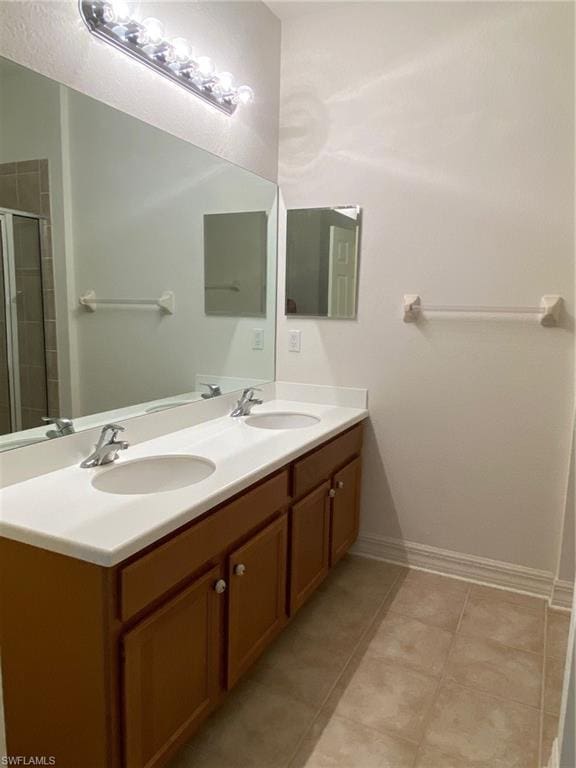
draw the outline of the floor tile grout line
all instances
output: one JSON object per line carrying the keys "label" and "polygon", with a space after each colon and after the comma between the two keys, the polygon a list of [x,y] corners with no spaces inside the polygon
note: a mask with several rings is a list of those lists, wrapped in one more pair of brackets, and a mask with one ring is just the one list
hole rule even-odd
{"label": "floor tile grout line", "polygon": [[488,637],[463,631],[459,631],[458,633],[460,637],[464,637],[481,640],[499,647],[542,658],[544,654],[539,652],[527,650],[527,649],[512,645],[505,644]]}
{"label": "floor tile grout line", "polygon": [[[439,625],[432,623],[402,610],[402,608],[391,608],[390,613],[401,616],[405,618],[413,620],[430,627],[446,631],[451,633],[457,633],[461,636],[469,637],[473,639],[480,639],[498,646],[528,654],[541,657],[544,652],[533,651],[517,646],[506,644],[490,638],[463,631],[460,628],[461,618],[459,622],[457,629],[453,631]],[[551,656],[549,658],[559,658]]]}
{"label": "floor tile grout line", "polygon": [[456,640],[458,630],[468,603],[472,587],[469,585],[465,595],[456,626],[454,630],[450,644],[447,651],[444,664],[440,674],[438,680],[432,699],[427,715],[424,720],[418,747],[417,754],[421,751],[432,717],[433,711],[442,687],[445,681],[446,675],[446,670],[450,656]]}
{"label": "floor tile grout line", "polygon": [[538,759],[538,766],[541,768],[543,756],[543,742],[544,720],[545,696],[546,683],[547,661],[548,629],[548,608],[546,608],[544,626],[544,641],[541,684],[540,709],[539,736]]}
{"label": "floor tile grout line", "polygon": [[327,692],[319,706],[316,713],[308,727],[297,741],[296,746],[294,750],[286,764],[286,768],[290,768],[306,738],[311,731],[318,720],[326,704],[354,658],[357,650],[374,625],[390,594],[397,583],[403,575],[403,571],[400,571],[388,587],[376,610],[372,615],[365,628],[361,633],[356,643],[351,648],[347,658],[342,668]]}

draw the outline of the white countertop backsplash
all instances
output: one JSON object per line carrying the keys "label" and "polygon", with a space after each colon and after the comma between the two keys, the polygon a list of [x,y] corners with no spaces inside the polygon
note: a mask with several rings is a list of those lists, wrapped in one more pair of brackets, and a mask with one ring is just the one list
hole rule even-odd
{"label": "white countertop backsplash", "polygon": [[[295,411],[316,416],[321,420],[310,427],[288,430],[269,430],[250,427],[243,418],[230,418],[230,395],[127,421],[125,437],[132,445],[114,464],[149,456],[175,454],[200,456],[214,462],[216,469],[212,475],[196,484],[167,492],[135,495],[116,495],[96,490],[91,483],[92,477],[108,468],[81,469],[78,462],[91,450],[94,435],[83,439],[84,433],[50,442],[53,450],[60,448],[60,456],[48,462],[45,452],[38,452],[38,476],[31,476],[32,467],[27,466],[22,481],[14,482],[0,490],[0,533],[9,538],[100,565],[113,566],[185,524],[333,436],[366,418],[367,390],[276,383],[265,387],[265,404],[253,408],[253,414],[274,411]],[[33,462],[34,449],[47,448],[44,443],[0,455],[0,469],[4,456],[12,457],[12,466],[19,455],[24,461]],[[14,465],[9,470],[11,480],[18,474]],[[60,445],[70,440],[68,448]]]}

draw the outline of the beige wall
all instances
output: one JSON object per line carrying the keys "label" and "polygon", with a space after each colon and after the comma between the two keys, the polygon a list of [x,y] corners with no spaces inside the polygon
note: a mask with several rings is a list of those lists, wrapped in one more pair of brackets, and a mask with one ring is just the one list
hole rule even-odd
{"label": "beige wall", "polygon": [[[339,3],[291,11],[283,24],[279,177],[287,208],[358,203],[364,208],[357,322],[279,318],[277,379],[369,387],[371,423],[367,438],[362,531],[556,573],[566,488],[572,416],[573,204],[573,7],[560,3]],[[546,292],[565,296],[570,317],[562,329],[542,329],[535,320],[435,318],[416,326],[401,321],[401,295],[415,292],[431,303],[532,305]],[[302,330],[302,353],[288,353],[287,330]]]}
{"label": "beige wall", "polygon": [[253,87],[256,97],[254,104],[238,111],[232,118],[220,113],[185,91],[91,36],[81,21],[76,0],[65,0],[58,2],[23,2],[13,0],[0,3],[0,54],[113,106],[270,179],[276,180],[278,141],[278,91],[280,22],[260,0],[249,2],[174,2],[170,0],[137,3],[143,13],[160,18],[171,35],[187,37],[198,51],[210,56],[221,70],[231,71],[240,83],[245,82]]}

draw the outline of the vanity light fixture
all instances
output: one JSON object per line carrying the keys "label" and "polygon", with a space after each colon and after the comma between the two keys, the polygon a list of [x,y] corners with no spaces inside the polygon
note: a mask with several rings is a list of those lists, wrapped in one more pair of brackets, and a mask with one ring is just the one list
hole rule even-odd
{"label": "vanity light fixture", "polygon": [[235,87],[233,75],[228,72],[218,73],[212,60],[205,56],[197,56],[186,39],[179,37],[169,39],[165,34],[164,26],[158,19],[152,18],[137,19],[126,2],[119,0],[79,0],[80,14],[91,33],[185,88],[231,116],[239,104],[250,104],[253,100],[253,90],[247,85]]}

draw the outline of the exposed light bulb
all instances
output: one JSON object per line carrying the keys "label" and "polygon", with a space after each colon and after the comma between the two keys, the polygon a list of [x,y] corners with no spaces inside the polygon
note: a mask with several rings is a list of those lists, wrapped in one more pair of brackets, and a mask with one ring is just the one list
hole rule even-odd
{"label": "exposed light bulb", "polygon": [[149,43],[154,44],[159,44],[164,39],[164,25],[157,19],[151,17],[146,19],[142,22],[142,26],[147,34]]}
{"label": "exposed light bulb", "polygon": [[129,40],[133,43],[143,47],[149,44],[150,40],[149,35],[146,29],[139,24],[135,29],[131,30],[128,36]]}
{"label": "exposed light bulb", "polygon": [[210,79],[214,75],[215,71],[215,66],[213,61],[208,57],[202,56],[197,59],[197,70],[199,75],[204,79]]}
{"label": "exposed light bulb", "polygon": [[176,55],[174,49],[169,43],[157,49],[154,55],[157,60],[167,64],[173,64],[176,59]]}
{"label": "exposed light bulb", "polygon": [[176,61],[180,63],[184,63],[188,62],[192,55],[192,49],[189,43],[186,39],[180,37],[172,40],[171,43],[175,55]]}
{"label": "exposed light bulb", "polygon": [[243,85],[238,88],[236,93],[235,100],[237,103],[245,105],[252,103],[254,99],[254,92],[249,86]]}
{"label": "exposed light bulb", "polygon": [[219,90],[224,94],[230,93],[233,89],[234,85],[234,78],[232,74],[228,72],[219,73],[217,77]]}
{"label": "exposed light bulb", "polygon": [[[111,4],[104,4],[100,10],[102,20],[107,24],[110,24],[116,21],[116,14],[114,9]],[[99,12],[98,6],[94,5],[93,7],[95,15]]]}
{"label": "exposed light bulb", "polygon": [[112,29],[113,34],[121,41],[126,41],[128,38],[128,32],[127,28],[123,25],[119,24],[120,25],[115,25]]}
{"label": "exposed light bulb", "polygon": [[131,13],[130,8],[128,4],[122,0],[112,0],[111,5],[114,12],[116,21],[122,24],[130,21],[131,17]]}

